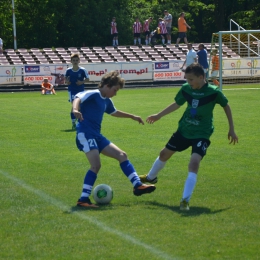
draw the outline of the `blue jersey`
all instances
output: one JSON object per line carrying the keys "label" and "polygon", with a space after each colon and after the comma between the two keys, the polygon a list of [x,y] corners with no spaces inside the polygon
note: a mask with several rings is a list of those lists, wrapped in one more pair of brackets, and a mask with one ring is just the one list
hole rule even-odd
{"label": "blue jersey", "polygon": [[80,111],[82,114],[84,120],[78,122],[77,127],[77,132],[83,132],[90,138],[94,138],[100,134],[101,130],[101,123],[103,119],[103,113],[111,114],[115,113],[116,109],[111,99],[102,97],[101,92],[97,89],[95,90],[90,90],[79,93],[74,98],[80,98],[81,102],[80,107]]}
{"label": "blue jersey", "polygon": [[76,94],[80,92],[84,91],[84,84],[80,85],[77,85],[76,83],[79,79],[79,81],[83,81],[85,78],[89,78],[89,75],[86,69],[82,67],[78,67],[80,68],[76,71],[75,72],[72,68],[68,68],[66,71],[65,75],[66,77],[70,77],[70,80],[68,80],[72,83],[68,86],[68,91],[69,91],[74,94]]}
{"label": "blue jersey", "polygon": [[207,59],[207,51],[204,49],[197,52],[198,59],[198,63],[205,69],[208,69],[209,67],[209,65]]}

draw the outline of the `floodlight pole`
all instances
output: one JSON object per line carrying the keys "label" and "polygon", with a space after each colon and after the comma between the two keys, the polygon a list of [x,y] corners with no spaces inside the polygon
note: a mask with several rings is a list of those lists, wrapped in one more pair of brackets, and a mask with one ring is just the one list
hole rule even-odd
{"label": "floodlight pole", "polygon": [[13,28],[14,42],[14,47],[15,51],[17,49],[17,45],[16,32],[16,26],[15,11],[14,4],[14,0],[12,0],[12,5],[13,19]]}

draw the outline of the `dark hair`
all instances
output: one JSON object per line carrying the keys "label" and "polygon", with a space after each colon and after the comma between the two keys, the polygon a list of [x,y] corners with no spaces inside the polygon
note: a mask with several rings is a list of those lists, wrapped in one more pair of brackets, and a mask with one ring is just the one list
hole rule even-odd
{"label": "dark hair", "polygon": [[114,19],[116,19],[116,17],[111,18]]}
{"label": "dark hair", "polygon": [[169,12],[166,10],[164,10],[164,12]]}
{"label": "dark hair", "polygon": [[99,83],[98,87],[101,88],[106,85],[110,88],[114,86],[118,86],[118,84],[121,90],[124,86],[125,82],[125,80],[119,76],[119,72],[117,71],[112,71],[107,73],[106,73],[102,78],[100,83]]}
{"label": "dark hair", "polygon": [[201,76],[202,76],[204,77],[204,73],[205,75],[203,67],[198,63],[194,63],[190,65],[185,69],[185,74],[193,74],[198,77]]}

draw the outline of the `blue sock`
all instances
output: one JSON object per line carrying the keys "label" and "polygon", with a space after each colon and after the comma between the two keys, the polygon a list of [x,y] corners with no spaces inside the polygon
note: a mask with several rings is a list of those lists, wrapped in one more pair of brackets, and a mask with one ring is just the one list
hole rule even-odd
{"label": "blue sock", "polygon": [[93,186],[96,180],[97,176],[97,174],[90,170],[88,170],[88,172],[86,174],[84,181],[82,192],[80,200],[83,200],[90,196],[92,189]]}
{"label": "blue sock", "polygon": [[127,160],[123,162],[120,165],[121,168],[124,173],[131,182],[134,187],[137,187],[142,185],[142,184],[139,177],[136,172],[133,166],[130,162],[131,161]]}
{"label": "blue sock", "polygon": [[74,113],[71,112],[70,115],[72,122],[75,122],[76,121],[76,117],[75,117]]}

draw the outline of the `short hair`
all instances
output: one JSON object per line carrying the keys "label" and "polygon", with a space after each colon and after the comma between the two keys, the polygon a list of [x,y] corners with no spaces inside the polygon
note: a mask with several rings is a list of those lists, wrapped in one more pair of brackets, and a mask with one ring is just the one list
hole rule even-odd
{"label": "short hair", "polygon": [[74,57],[75,58],[81,59],[80,58],[78,53],[72,53],[71,56],[71,61]]}
{"label": "short hair", "polygon": [[187,68],[185,70],[185,74],[193,74],[198,77],[201,76],[205,77],[204,76],[204,73],[205,75],[203,67],[198,63],[192,63],[191,65],[187,66]]}
{"label": "short hair", "polygon": [[164,12],[169,12],[166,10],[164,10]]}
{"label": "short hair", "polygon": [[151,18],[150,16],[149,19],[153,20],[152,16]]}
{"label": "short hair", "polygon": [[204,44],[202,43],[200,43],[199,46],[203,46],[201,47],[205,48]]}
{"label": "short hair", "polygon": [[160,18],[157,20],[161,21],[164,19]]}
{"label": "short hair", "polygon": [[110,88],[112,88],[114,86],[119,86],[120,89],[124,88],[125,80],[119,76],[119,72],[114,70],[107,73],[102,77],[100,82],[98,86],[100,88],[101,88],[106,85]]}
{"label": "short hair", "polygon": [[185,15],[185,12],[181,12],[180,15],[181,17],[184,13]]}

